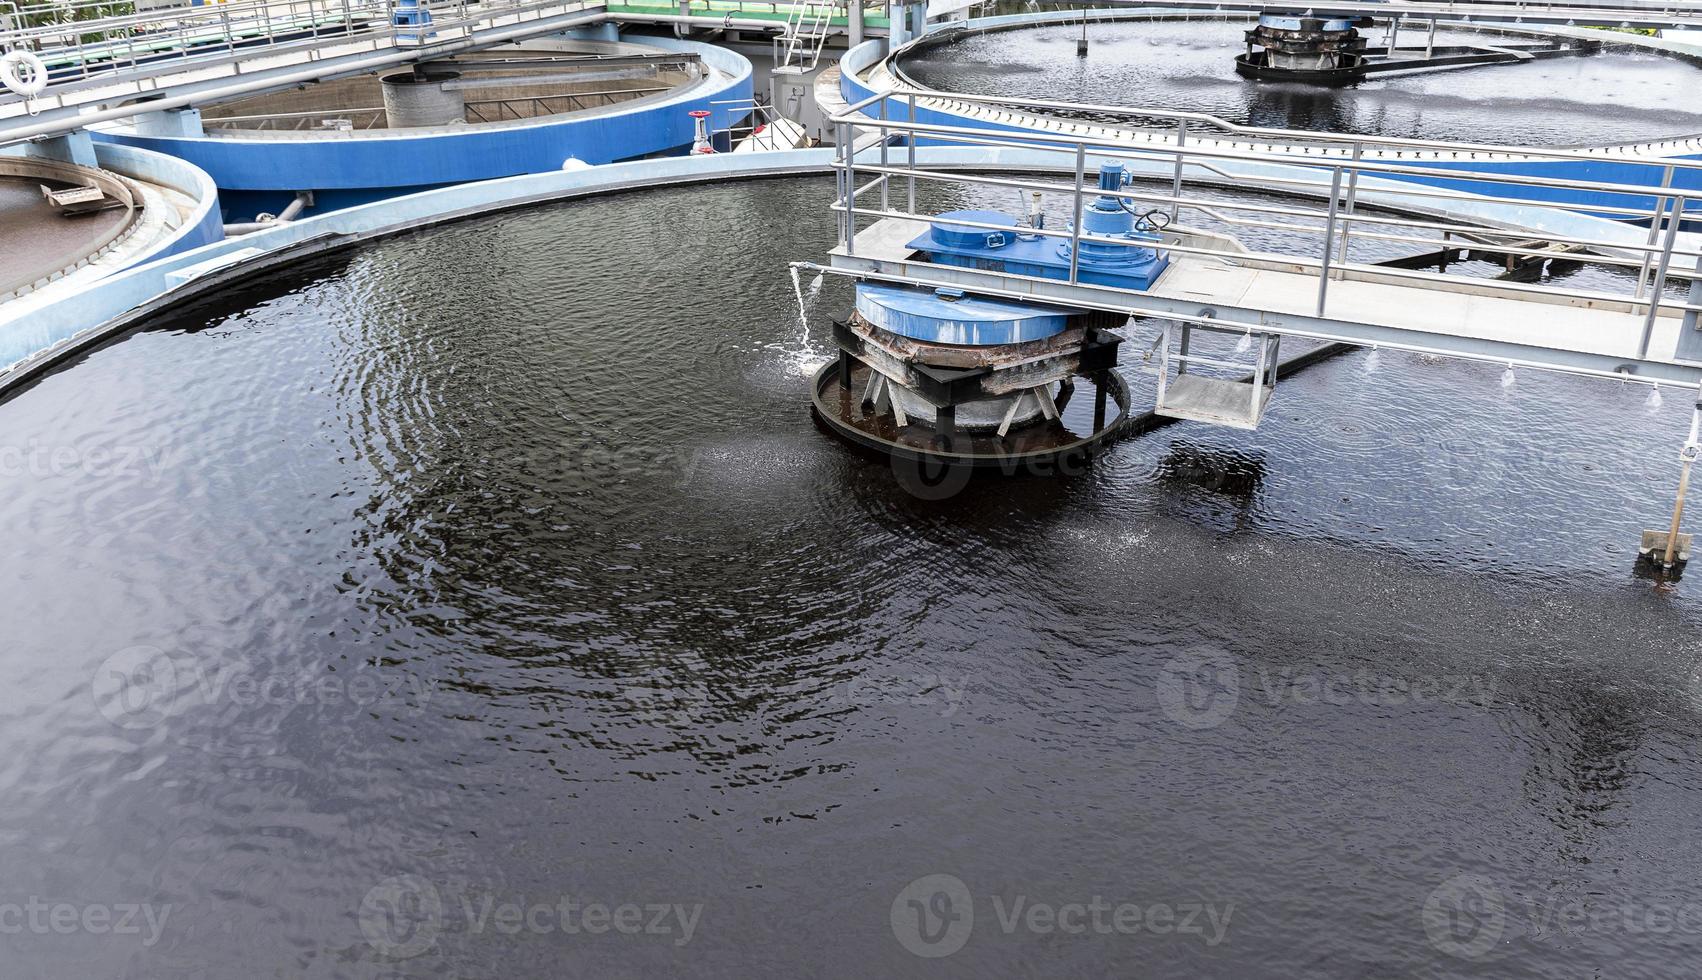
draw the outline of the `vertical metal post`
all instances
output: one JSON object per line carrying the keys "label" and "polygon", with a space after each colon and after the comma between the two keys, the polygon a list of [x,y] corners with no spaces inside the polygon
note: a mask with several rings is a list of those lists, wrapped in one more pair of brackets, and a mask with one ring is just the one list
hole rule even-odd
{"label": "vertical metal post", "polygon": [[1073,285],[1078,284],[1081,237],[1081,226],[1083,218],[1083,200],[1085,173],[1085,143],[1078,143],[1075,161],[1075,175],[1071,251],[1071,261],[1069,273],[1069,282]]}
{"label": "vertical metal post", "polygon": [[1427,40],[1426,45],[1425,60],[1430,60],[1433,56],[1437,23],[1434,15],[1430,20]]}
{"label": "vertical metal post", "polygon": [[[890,210],[889,187],[890,175],[886,173],[889,163],[889,152],[888,147],[890,130],[884,124],[887,120],[888,101],[883,98],[880,102],[880,118],[883,124],[881,130],[881,164],[883,171],[881,178],[881,208],[883,212]],[[860,3],[860,0],[852,0],[853,3]]]}
{"label": "vertical metal post", "polygon": [[916,123],[916,110],[915,95],[906,97],[908,112],[907,117],[910,128],[906,136],[908,152],[907,168],[909,172],[908,180],[908,213],[914,215],[917,211],[915,170],[916,166],[916,148],[917,136],[914,128]]}
{"label": "vertical metal post", "polygon": [[1685,196],[1681,193],[1673,196],[1671,209],[1661,254],[1648,300],[1648,310],[1639,347],[1639,359],[1646,359],[1656,319],[1659,311],[1674,247],[1684,208]]}
{"label": "vertical metal post", "polygon": [[1328,282],[1330,277],[1332,250],[1342,175],[1342,167],[1333,167],[1330,196],[1325,233],[1322,240],[1324,247],[1320,272],[1320,280],[1316,306],[1316,315],[1320,317],[1324,315]]}
{"label": "vertical metal post", "polygon": [[1669,529],[1666,548],[1662,564],[1669,568],[1674,565],[1678,551],[1678,536],[1694,459],[1694,455],[1686,455],[1684,458],[1674,511]]}
{"label": "vertical metal post", "polygon": [[1688,439],[1681,453],[1682,467],[1673,516],[1670,524],[1662,566],[1669,568],[1674,565],[1678,552],[1678,538],[1692,467],[1698,454],[1698,434],[1702,421],[1702,400],[1694,406]]}
{"label": "vertical metal post", "polygon": [[[1647,283],[1647,279],[1653,259],[1653,250],[1664,213],[1668,204],[1668,199],[1664,196],[1657,196],[1649,232],[1644,247],[1644,253],[1634,294],[1634,298],[1639,300],[1643,297]],[[1661,185],[1662,190],[1670,189],[1674,168],[1669,165],[1664,168],[1663,179]]]}
{"label": "vertical metal post", "polygon": [[1355,212],[1357,182],[1360,172],[1359,166],[1362,156],[1363,142],[1355,141],[1351,157],[1355,168],[1350,172],[1344,207],[1345,211],[1340,238],[1339,254],[1343,263],[1350,262],[1348,247],[1352,228],[1351,218]]}
{"label": "vertical metal post", "polygon": [[1173,224],[1179,218],[1180,196],[1183,173],[1183,154],[1187,132],[1187,120],[1181,120],[1178,127],[1176,147],[1177,151],[1173,175],[1171,195],[1173,199],[1169,216],[1170,220]]}
{"label": "vertical metal post", "polygon": [[1269,351],[1269,336],[1260,337],[1258,346],[1251,390],[1251,400],[1249,408],[1249,421],[1255,423],[1259,420],[1259,410],[1261,398],[1266,381],[1266,361]]}
{"label": "vertical metal post", "polygon": [[1160,409],[1164,405],[1168,379],[1169,356],[1171,337],[1171,323],[1167,322],[1161,330],[1160,339],[1160,350],[1161,354],[1157,371],[1156,404]]}
{"label": "vertical metal post", "polygon": [[[1698,257],[1695,264],[1696,271],[1690,281],[1690,286],[1687,296],[1687,304],[1693,306],[1702,306],[1702,257]],[[1696,330],[1698,326],[1698,313],[1694,310],[1685,310],[1683,314],[1681,333]],[[1679,347],[1681,357],[1683,356],[1684,344],[1682,338]]]}
{"label": "vertical metal post", "polygon": [[855,255],[856,218],[855,213],[856,204],[855,195],[856,191],[854,135],[854,127],[848,122],[840,122],[838,126],[837,140],[842,162],[844,213],[845,221],[843,242],[847,255]]}

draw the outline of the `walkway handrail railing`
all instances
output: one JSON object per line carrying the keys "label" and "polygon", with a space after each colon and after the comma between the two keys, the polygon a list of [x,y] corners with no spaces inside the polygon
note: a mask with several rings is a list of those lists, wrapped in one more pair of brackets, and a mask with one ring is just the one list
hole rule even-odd
{"label": "walkway handrail railing", "polygon": [[[1126,246],[1128,241],[1084,232],[1081,219],[1089,198],[1107,197],[1180,216],[1192,212],[1221,221],[1226,213],[1253,214],[1230,224],[1283,229],[1313,237],[1315,254],[1251,251],[1170,235],[1166,248],[1177,254],[1219,258],[1235,264],[1262,263],[1309,273],[1317,279],[1315,316],[1326,317],[1331,283],[1345,278],[1458,283],[1470,278],[1472,292],[1578,305],[1614,305],[1643,315],[1639,357],[1645,356],[1659,316],[1680,315],[1691,326],[1702,312],[1702,241],[1680,231],[1690,200],[1702,191],[1674,186],[1674,172],[1702,169],[1702,162],[1662,160],[1646,164],[1662,176],[1659,186],[1483,170],[1484,159],[1434,166],[1436,150],[1494,152],[1503,159],[1600,159],[1565,150],[1545,150],[1239,127],[1203,114],[1151,111],[1178,121],[1177,140],[1142,140],[1140,134],[1035,132],[918,122],[917,97],[958,99],[959,95],[908,91],[902,103],[881,92],[837,115],[839,245],[844,254],[855,256],[860,220],[934,218],[918,205],[917,182],[978,186],[1041,196],[1073,219],[1066,227],[1023,228],[1024,233],[1070,242],[1069,284],[1080,285],[1079,255],[1082,242]],[[1625,295],[1552,283],[1518,283],[1356,262],[1348,251],[1354,238],[1513,256],[1551,256],[1613,270],[1627,281]],[[1066,178],[978,174],[916,164],[917,143],[1044,151]],[[1323,211],[1286,202],[1230,201],[1201,190],[1226,183],[1324,199]],[[1520,234],[1517,221],[1489,217],[1510,207],[1539,208],[1580,230],[1567,234]],[[1088,175],[1103,162],[1118,162],[1153,184],[1107,191]],[[1343,152],[1299,158],[1272,145],[1308,139],[1338,145]],[[1220,123],[1243,137],[1232,142],[1189,139],[1189,126]],[[1424,149],[1432,162],[1379,155],[1378,146]],[[1671,279],[1693,279],[1689,297],[1668,295]],[[954,218],[953,224],[1009,233],[1009,227]],[[1533,192],[1570,194],[1580,200],[1533,200]],[[1092,107],[1050,102],[1020,104],[1079,111]],[[1647,225],[1647,233],[1607,223],[1605,217]],[[893,202],[895,181],[906,187],[903,204]],[[1443,214],[1449,221],[1424,220],[1426,214]],[[863,203],[878,190],[879,207]],[[1016,104],[1013,99],[961,99]]]}
{"label": "walkway handrail railing", "polygon": [[[49,85],[40,100],[87,82],[111,77],[129,79],[170,73],[196,62],[245,57],[290,47],[340,44],[364,38],[389,39],[396,43],[424,44],[461,35],[466,30],[497,19],[565,5],[563,0],[421,0],[418,10],[431,10],[430,25],[395,24],[398,0],[231,0],[227,3],[164,7],[119,16],[79,21],[70,19],[75,10],[101,6],[79,2],[76,7],[39,8],[42,17],[52,10],[57,19],[33,25],[0,29],[0,49],[28,49],[48,63]],[[20,97],[0,89],[0,104],[20,101]]]}
{"label": "walkway handrail railing", "polygon": [[[1013,106],[1050,113],[1069,112],[1124,116],[1141,120],[1158,119],[1190,124],[1190,138],[1200,139],[1199,131],[1191,125],[1197,123],[1265,145],[1309,146],[1316,143],[1348,155],[1356,148],[1376,146],[1437,156],[1465,154],[1465,160],[1522,159],[1536,158],[1601,162],[1603,156],[1599,150],[1558,147],[1536,147],[1318,131],[1292,130],[1239,124],[1205,113],[1170,109],[1034,100],[901,87],[872,94],[840,111],[834,122],[855,117],[881,100],[956,102],[980,105]],[[1680,169],[1702,170],[1702,160],[1662,159],[1659,165],[1671,163]],[[1033,133],[1033,142],[1056,142],[1062,133]],[[1164,133],[1146,134],[1126,129],[1127,137],[1138,139],[1146,135],[1158,137]],[[1627,157],[1625,162],[1657,164]],[[1109,124],[1092,123],[1083,125],[1110,128]]]}
{"label": "walkway handrail railing", "polygon": [[[1560,3],[1534,3],[1527,0],[1368,0],[1338,0],[1334,2],[1308,2],[1302,5],[1309,15],[1322,17],[1368,15],[1415,20],[1438,19],[1480,23],[1503,22],[1618,27],[1693,27],[1702,21],[1702,6],[1681,0],[1648,4],[1639,0],[1583,0]],[[1115,8],[1156,6],[1196,10],[1217,14],[1256,13],[1270,7],[1268,0],[1164,0],[1156,5],[1147,0],[1096,0],[1096,6]]]}

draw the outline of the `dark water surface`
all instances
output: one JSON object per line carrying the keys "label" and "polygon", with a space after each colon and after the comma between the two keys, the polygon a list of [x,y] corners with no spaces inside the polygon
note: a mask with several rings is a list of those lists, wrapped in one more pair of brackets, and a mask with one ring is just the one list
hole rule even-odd
{"label": "dark water surface", "polygon": [[[784,260],[822,255],[832,237],[825,182],[788,180],[630,195],[490,217],[381,243],[165,319],[0,405],[7,687],[0,697],[0,975],[11,977],[1072,976],[1675,977],[1702,956],[1702,859],[1693,845],[1702,804],[1702,646],[1696,581],[1658,586],[1629,574],[1639,529],[1665,524],[1688,407],[1676,392],[1651,412],[1640,389],[1525,372],[1503,389],[1499,367],[1355,353],[1284,383],[1256,434],[1183,424],[1122,444],[1079,480],[979,483],[947,501],[921,501],[811,427],[804,374],[848,294],[830,282],[805,352]],[[1151,382],[1127,355],[1138,404]]]}
{"label": "dark water surface", "polygon": [[[1091,24],[1089,56],[1075,56],[1080,24],[974,34],[903,60],[903,70],[922,85],[942,90],[1057,101],[1204,112],[1234,123],[1268,127],[1512,145],[1581,145],[1639,141],[1702,133],[1702,117],[1693,95],[1702,79],[1702,68],[1667,55],[1617,46],[1586,56],[1371,78],[1349,87],[1331,88],[1305,84],[1245,80],[1234,74],[1233,57],[1245,50],[1243,35],[1250,21],[1192,20]],[[1440,30],[1437,44],[1529,44],[1531,37]],[[1422,47],[1427,33],[1407,27],[1399,34],[1402,48]],[[1363,30],[1373,47],[1383,45],[1387,24]]]}

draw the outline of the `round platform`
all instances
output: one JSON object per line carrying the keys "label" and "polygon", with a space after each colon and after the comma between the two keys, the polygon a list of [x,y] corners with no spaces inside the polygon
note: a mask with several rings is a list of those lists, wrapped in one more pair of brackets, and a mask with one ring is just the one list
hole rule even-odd
{"label": "round platform", "polygon": [[959,291],[927,290],[862,283],[857,286],[855,304],[857,312],[871,325],[896,335],[928,343],[977,346],[1014,344],[1049,338],[1068,328],[1069,318],[1081,311],[1037,304],[1022,304],[963,294]]}

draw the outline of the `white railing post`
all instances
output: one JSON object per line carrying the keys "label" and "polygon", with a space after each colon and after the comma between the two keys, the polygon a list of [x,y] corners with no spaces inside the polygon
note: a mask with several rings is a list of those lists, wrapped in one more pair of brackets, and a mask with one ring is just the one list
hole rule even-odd
{"label": "white railing post", "polygon": [[1076,150],[1074,188],[1073,215],[1071,243],[1071,261],[1069,273],[1069,282],[1073,285],[1078,284],[1083,211],[1083,201],[1085,178],[1085,143],[1078,143]]}
{"label": "white railing post", "polygon": [[1325,232],[1323,238],[1323,251],[1316,308],[1316,316],[1323,317],[1324,313],[1331,266],[1332,250],[1342,178],[1342,168],[1337,166],[1332,169],[1332,179]]}
{"label": "white railing post", "polygon": [[1360,172],[1359,165],[1363,150],[1363,143],[1355,142],[1351,157],[1354,166],[1349,176],[1342,221],[1342,227],[1338,252],[1343,263],[1351,262],[1348,248],[1352,229],[1352,217],[1355,212],[1357,183]]}
{"label": "white railing post", "polygon": [[1639,359],[1647,359],[1648,351],[1651,342],[1653,329],[1660,309],[1667,277],[1678,232],[1682,222],[1685,198],[1683,192],[1673,195],[1666,233],[1653,285],[1648,298],[1648,308],[1639,348]]}
{"label": "white railing post", "polygon": [[[1663,195],[1657,195],[1648,234],[1644,245],[1643,256],[1634,294],[1634,299],[1641,300],[1645,293],[1648,278],[1653,262],[1654,250],[1662,219],[1669,200]],[[1664,168],[1663,180],[1660,186],[1662,190],[1670,189],[1675,169],[1671,164]]]}
{"label": "white railing post", "polygon": [[845,225],[844,246],[848,256],[855,255],[856,217],[855,128],[850,122],[839,123],[839,139],[842,150],[842,158],[845,164],[844,175]]}
{"label": "white railing post", "polygon": [[881,180],[881,207],[884,212],[890,210],[889,189],[889,183],[890,175],[886,172],[889,165],[889,149],[890,131],[886,125],[888,112],[887,101],[883,99],[880,103],[880,118],[883,124],[881,128],[881,165],[883,170]]}
{"label": "white railing post", "polygon": [[913,215],[917,212],[916,189],[916,179],[914,175],[916,164],[916,132],[914,128],[916,123],[916,98],[912,93],[906,100],[908,107],[908,121],[911,127],[907,134],[906,140],[908,149],[908,213]]}
{"label": "white railing post", "polygon": [[1184,163],[1183,159],[1188,127],[1187,120],[1181,120],[1178,127],[1176,147],[1177,150],[1171,188],[1172,203],[1169,215],[1171,222],[1175,223],[1179,219],[1180,201]]}

